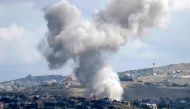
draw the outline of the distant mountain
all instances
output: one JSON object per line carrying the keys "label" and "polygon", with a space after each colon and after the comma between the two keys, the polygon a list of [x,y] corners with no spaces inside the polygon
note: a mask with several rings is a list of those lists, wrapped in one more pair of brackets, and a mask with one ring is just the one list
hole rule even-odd
{"label": "distant mountain", "polygon": [[148,68],[136,70],[132,70],[118,73],[120,78],[126,77],[128,78],[132,78],[136,81],[142,81],[148,83],[153,83],[153,84],[165,86],[180,85],[190,86],[190,63],[181,63],[179,64],[173,64],[165,66],[153,68]]}

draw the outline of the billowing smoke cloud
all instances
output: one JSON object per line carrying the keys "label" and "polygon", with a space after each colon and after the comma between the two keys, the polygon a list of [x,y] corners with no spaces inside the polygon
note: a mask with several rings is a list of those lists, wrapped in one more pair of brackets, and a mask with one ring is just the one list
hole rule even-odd
{"label": "billowing smoke cloud", "polygon": [[77,65],[74,71],[75,74],[79,80],[87,89],[85,96],[88,97],[95,95],[100,98],[104,97],[108,97],[113,100],[114,99],[120,100],[122,97],[123,90],[120,84],[117,74],[113,72],[111,67],[106,63],[105,57],[105,53],[114,53],[119,50],[122,45],[126,44],[129,37],[135,37],[140,35],[154,27],[158,27],[163,25],[167,17],[168,7],[168,0],[110,0],[104,9],[94,14],[92,20],[88,20],[84,18],[79,10],[75,6],[71,4],[67,1],[64,0],[58,3],[57,3],[45,8],[45,17],[49,31],[48,31],[44,40],[40,45],[43,54],[49,63],[49,67],[52,69],[57,69],[62,67],[68,60],[72,59]]}

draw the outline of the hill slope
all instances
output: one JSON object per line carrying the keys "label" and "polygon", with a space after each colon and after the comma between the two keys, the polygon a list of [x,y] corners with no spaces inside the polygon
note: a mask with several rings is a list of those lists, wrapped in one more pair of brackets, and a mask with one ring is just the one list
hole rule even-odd
{"label": "hill slope", "polygon": [[182,63],[180,64],[173,64],[165,66],[153,68],[149,68],[136,70],[132,70],[118,73],[120,77],[124,77],[124,76],[133,78],[136,81],[142,81],[144,82],[151,83],[164,86],[180,85],[183,86],[183,85],[186,86],[190,85],[190,63]]}
{"label": "hill slope", "polygon": [[33,76],[29,75],[29,76],[22,78],[14,80],[4,82],[0,83],[0,90],[12,91],[13,90],[21,90],[29,87],[38,86],[41,84],[45,83],[43,82],[51,81],[60,82],[58,81],[63,81],[65,77],[64,77],[60,75],[53,75],[37,76]]}

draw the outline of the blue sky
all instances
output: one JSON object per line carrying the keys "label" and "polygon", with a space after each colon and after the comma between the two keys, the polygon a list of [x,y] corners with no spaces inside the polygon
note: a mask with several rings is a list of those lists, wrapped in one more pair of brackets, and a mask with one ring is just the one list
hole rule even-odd
{"label": "blue sky", "polygon": [[[46,22],[43,18],[43,7],[59,0],[1,0],[0,3],[0,69],[0,81],[10,80],[13,79],[23,77],[29,74],[35,75],[56,74],[66,75],[72,72],[72,62],[66,66],[59,70],[51,71],[48,68],[47,63],[43,57],[39,53],[37,47],[40,41],[44,36],[44,34],[47,30],[46,26]],[[129,41],[127,45],[122,47],[118,53],[113,54],[108,57],[108,61],[112,66],[115,71],[122,71],[141,68],[152,67],[152,63],[155,62],[156,66],[160,66],[169,64],[173,63],[190,62],[190,21],[190,4],[188,0],[181,0],[181,2],[173,0],[177,2],[174,6],[172,10],[171,15],[167,23],[164,28],[155,29],[149,34],[145,35],[143,38]],[[88,0],[69,0],[74,4],[81,10],[83,14],[87,19],[91,19],[91,17],[95,11],[104,7],[106,0],[86,1]]]}

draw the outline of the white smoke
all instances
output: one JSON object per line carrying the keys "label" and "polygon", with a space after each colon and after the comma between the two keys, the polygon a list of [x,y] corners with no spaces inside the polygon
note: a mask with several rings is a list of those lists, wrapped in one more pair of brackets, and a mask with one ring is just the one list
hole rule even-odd
{"label": "white smoke", "polygon": [[171,6],[172,4],[171,11],[175,11],[173,12],[177,11],[181,11],[185,10],[189,11],[190,9],[190,0],[171,0]]}
{"label": "white smoke", "polygon": [[104,97],[108,97],[113,100],[115,99],[119,100],[123,98],[122,97],[123,90],[120,84],[119,79],[117,75],[107,63],[103,56],[105,51],[110,53],[118,51],[121,46],[127,43],[128,37],[135,37],[147,31],[154,27],[162,26],[167,18],[168,12],[168,0],[110,0],[103,10],[101,10],[94,15],[92,20],[88,20],[83,17],[80,11],[76,7],[65,0],[60,2],[52,5],[45,8],[45,19],[47,20],[48,24],[47,24],[49,31],[48,31],[44,40],[40,45],[43,54],[46,58],[49,63],[49,67],[52,69],[57,69],[62,67],[67,61],[71,59],[78,64],[74,71],[75,74],[79,80],[87,89],[85,96],[88,97],[95,95],[100,98]]}

